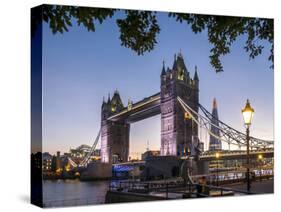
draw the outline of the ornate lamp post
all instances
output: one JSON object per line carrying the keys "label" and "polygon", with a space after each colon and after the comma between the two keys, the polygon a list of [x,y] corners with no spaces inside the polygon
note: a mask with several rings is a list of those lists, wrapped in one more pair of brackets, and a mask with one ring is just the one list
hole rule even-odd
{"label": "ornate lamp post", "polygon": [[219,179],[218,169],[219,167],[219,160],[220,154],[217,152],[215,155],[217,164],[216,171],[216,176],[217,174],[216,179],[217,177],[216,183],[218,187],[219,185],[218,181]]}
{"label": "ornate lamp post", "polygon": [[250,141],[249,131],[250,125],[251,125],[254,112],[254,110],[255,109],[251,108],[249,100],[247,98],[247,102],[246,105],[244,109],[242,109],[242,113],[243,115],[244,121],[246,128],[246,132],[247,150],[247,171],[246,175],[247,183],[247,190],[249,193],[250,189],[250,166],[249,149],[249,139]]}

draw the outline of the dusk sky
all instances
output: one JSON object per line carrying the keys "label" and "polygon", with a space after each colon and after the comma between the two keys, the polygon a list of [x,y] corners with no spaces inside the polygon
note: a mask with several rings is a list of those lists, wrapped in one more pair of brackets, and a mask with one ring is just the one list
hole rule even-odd
{"label": "dusk sky", "polygon": [[[245,131],[241,110],[245,105],[246,99],[249,97],[252,107],[256,110],[251,128],[251,135],[259,138],[273,140],[273,71],[269,68],[270,64],[267,59],[269,55],[269,44],[265,43],[264,53],[253,60],[249,60],[249,56],[243,48],[245,41],[245,37],[240,37],[231,49],[231,53],[222,58],[224,72],[216,74],[210,63],[209,58],[211,45],[209,44],[206,32],[199,34],[193,33],[188,25],[176,22],[173,18],[168,18],[166,13],[158,13],[158,19],[161,30],[157,38],[158,43],[153,51],[140,56],[128,48],[122,47],[119,38],[119,31],[114,19],[107,19],[102,25],[96,24],[96,32],[89,32],[82,26],[78,27],[75,21],[69,31],[62,34],[53,34],[45,22],[43,29],[43,152],[47,151],[53,154],[57,151],[65,152],[82,144],[92,145],[100,127],[100,121],[101,107],[103,96],[107,99],[108,93],[112,95],[115,89],[119,91],[124,105],[127,105],[128,98],[135,102],[160,91],[160,75],[162,67],[162,61],[165,60],[166,66],[172,66],[175,53],[182,52],[187,67],[192,77],[194,73],[194,68],[197,64],[200,83],[200,91],[199,98],[201,104],[211,111],[213,97],[217,97],[219,118],[229,125],[240,131]],[[160,115],[130,125],[130,155],[136,157],[146,150],[148,140],[150,149],[160,149]]]}

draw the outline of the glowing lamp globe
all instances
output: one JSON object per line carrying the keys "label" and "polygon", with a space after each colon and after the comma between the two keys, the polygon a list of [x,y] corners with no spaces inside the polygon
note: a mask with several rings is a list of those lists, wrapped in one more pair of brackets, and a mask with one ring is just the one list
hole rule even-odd
{"label": "glowing lamp globe", "polygon": [[217,160],[220,156],[221,155],[217,152],[215,155],[215,156]]}
{"label": "glowing lamp globe", "polygon": [[242,111],[243,116],[245,125],[250,126],[252,122],[252,119],[254,114],[254,110],[255,109],[251,108],[249,100],[247,98],[247,102],[245,107]]}

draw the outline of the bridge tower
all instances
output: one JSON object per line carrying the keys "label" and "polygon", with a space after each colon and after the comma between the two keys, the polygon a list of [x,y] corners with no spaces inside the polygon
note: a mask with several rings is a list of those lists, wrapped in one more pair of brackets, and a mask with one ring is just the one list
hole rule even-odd
{"label": "bridge tower", "polygon": [[185,65],[183,57],[181,53],[180,53],[174,57],[174,63],[172,69],[168,68],[166,70],[164,63],[161,75],[161,101],[160,105],[161,109],[161,155],[165,156],[168,155],[178,156],[191,155],[196,155],[197,151],[195,147],[199,146],[198,135],[198,126],[190,119],[186,119],[184,111],[177,100],[178,96],[194,110],[198,113],[199,93],[199,80],[197,72],[197,67],[195,67],[195,73],[193,79],[190,75]]}
{"label": "bridge tower", "polygon": [[114,122],[107,119],[113,114],[120,112],[124,107],[118,91],[116,90],[112,98],[111,99],[109,94],[107,102],[103,100],[101,112],[101,162],[105,163],[126,162],[128,160],[129,150],[129,139],[130,125],[122,121]]}

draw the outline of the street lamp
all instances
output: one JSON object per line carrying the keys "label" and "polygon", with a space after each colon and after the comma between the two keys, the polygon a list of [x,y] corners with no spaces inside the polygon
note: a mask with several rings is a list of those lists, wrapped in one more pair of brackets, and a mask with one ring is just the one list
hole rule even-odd
{"label": "street lamp", "polygon": [[219,173],[218,175],[219,162],[219,158],[220,156],[219,152],[216,152],[215,157],[216,157],[217,165],[216,171],[217,177],[217,182],[216,180],[217,187],[219,183],[218,182]]}
{"label": "street lamp", "polygon": [[251,125],[254,112],[254,110],[255,109],[251,108],[249,100],[247,98],[247,102],[246,105],[244,109],[242,109],[242,113],[243,115],[244,121],[246,128],[246,132],[247,150],[247,172],[246,176],[247,180],[247,190],[249,193],[250,189],[250,166],[249,149],[249,139],[250,141],[249,131],[250,125]]}
{"label": "street lamp", "polygon": [[260,177],[260,182],[262,179],[261,167],[262,165],[263,155],[261,154],[259,154],[258,157],[259,164],[260,170],[259,169],[260,175],[259,173]]}

